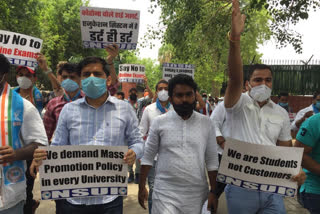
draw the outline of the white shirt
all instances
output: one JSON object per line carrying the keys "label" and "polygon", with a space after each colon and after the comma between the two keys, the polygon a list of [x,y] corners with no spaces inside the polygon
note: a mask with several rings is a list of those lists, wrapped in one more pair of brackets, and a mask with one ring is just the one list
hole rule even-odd
{"label": "white shirt", "polygon": [[[223,138],[229,137],[229,132],[228,134],[229,129],[228,124],[227,126],[228,121],[226,117],[226,110],[224,105],[224,101],[222,101],[216,106],[210,117],[214,124],[216,137],[222,136]],[[223,149],[218,144],[217,150],[219,154],[221,154],[223,153]]]}
{"label": "white shirt", "polygon": [[158,199],[170,203],[180,208],[185,204],[192,204],[201,198],[203,204],[208,192],[208,186],[206,174],[206,170],[213,171],[218,169],[218,157],[216,147],[216,140],[214,131],[214,126],[211,120],[207,117],[195,111],[188,120],[183,120],[174,110],[169,112],[154,119],[151,126],[145,148],[144,156],[141,161],[141,165],[153,165],[154,158],[158,152],[158,159],[155,171],[155,179],[153,193],[153,199]]}
{"label": "white shirt", "polygon": [[[140,131],[142,134],[143,138],[147,137],[149,130],[153,120],[158,116],[162,115],[163,113],[157,108],[157,104],[155,103],[151,103],[153,104],[148,105],[143,112],[139,127]],[[168,110],[169,111],[173,110],[173,108],[171,104]],[[155,160],[157,160],[157,156],[156,155]]]}
{"label": "white shirt", "polygon": [[[37,109],[33,106],[31,102],[30,102],[25,99],[23,99],[24,110],[23,115],[23,121],[19,135],[20,141],[24,146],[30,144],[34,142],[39,143],[43,145],[48,145],[47,137],[44,126],[39,113]],[[4,205],[4,207],[0,208],[0,211],[8,209],[14,206],[23,200],[26,200],[26,181],[25,181],[10,185],[5,185],[2,178],[1,188],[3,189],[1,194]],[[3,167],[1,163],[0,166],[1,172],[3,172]],[[24,164],[25,169],[28,170],[25,162]]]}
{"label": "white shirt", "polygon": [[[163,114],[157,107],[156,102],[147,106],[143,112],[141,120],[139,126],[140,132],[141,132],[143,137],[146,137],[148,133],[148,132],[153,120],[158,116],[162,114]],[[171,104],[168,110],[173,110],[173,108]]]}
{"label": "white shirt", "polygon": [[313,111],[313,106],[311,103],[311,105],[299,111],[296,116],[294,120],[291,124],[291,130],[294,131],[298,131],[298,128],[296,126],[296,122],[302,118],[305,114],[306,113],[310,111]]}
{"label": "white shirt", "polygon": [[260,108],[257,102],[252,99],[247,93],[243,93],[236,104],[231,108],[226,108],[227,116],[230,129],[229,131],[230,137],[238,140],[246,142],[255,144],[270,145],[276,145],[277,141],[287,141],[291,140],[290,127],[290,123],[289,119],[288,114],[285,109],[276,104],[271,100],[266,104]]}

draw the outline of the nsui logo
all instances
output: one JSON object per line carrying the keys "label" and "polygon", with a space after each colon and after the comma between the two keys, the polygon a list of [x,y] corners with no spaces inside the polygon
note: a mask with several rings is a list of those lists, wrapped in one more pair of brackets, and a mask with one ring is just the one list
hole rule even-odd
{"label": "nsui logo", "polygon": [[217,181],[220,182],[225,182],[226,178],[224,175],[219,174],[217,177]]}
{"label": "nsui logo", "polygon": [[42,192],[41,196],[42,194],[42,199],[45,200],[47,200],[51,198],[51,192],[44,191],[46,192]]}
{"label": "nsui logo", "polygon": [[229,184],[240,187],[248,189],[266,192],[278,194],[287,196],[292,197],[295,195],[295,189],[281,186],[273,185],[263,184],[252,182],[246,181],[239,179],[223,175],[219,174],[217,177],[217,180],[224,183]]}
{"label": "nsui logo", "polygon": [[119,194],[122,195],[126,195],[127,193],[127,188],[126,188],[122,187],[124,188],[119,188]]}
{"label": "nsui logo", "polygon": [[295,194],[295,190],[293,189],[288,188],[286,191],[286,195],[290,197],[293,197]]}

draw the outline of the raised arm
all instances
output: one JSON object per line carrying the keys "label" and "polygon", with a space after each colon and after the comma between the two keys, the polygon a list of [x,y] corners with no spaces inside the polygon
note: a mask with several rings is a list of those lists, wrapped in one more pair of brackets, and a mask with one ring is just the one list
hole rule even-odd
{"label": "raised arm", "polygon": [[147,90],[149,94],[150,95],[148,95],[150,99],[153,99],[154,96],[153,93],[148,84],[148,80],[146,76],[144,76],[144,83]]}
{"label": "raised arm", "polygon": [[226,108],[230,108],[234,106],[238,101],[240,97],[242,92],[243,80],[243,68],[240,50],[240,36],[244,29],[245,19],[245,15],[241,14],[238,0],[233,0],[232,22],[231,27],[231,31],[229,35],[229,43],[230,43],[228,63],[228,72],[229,78],[228,85],[225,96],[224,100]]}
{"label": "raised arm", "polygon": [[115,57],[119,54],[119,46],[115,44],[111,45],[109,45],[105,48],[108,54],[107,59],[107,64],[108,64],[110,69],[111,83],[113,85],[117,84],[118,80],[118,78],[115,69],[113,61]]}
{"label": "raised arm", "polygon": [[37,53],[37,61],[39,66],[42,71],[43,72],[47,75],[51,83],[52,87],[52,88],[54,91],[58,91],[61,90],[61,86],[55,75],[53,74],[51,69],[48,67],[46,58],[43,54],[39,53]]}

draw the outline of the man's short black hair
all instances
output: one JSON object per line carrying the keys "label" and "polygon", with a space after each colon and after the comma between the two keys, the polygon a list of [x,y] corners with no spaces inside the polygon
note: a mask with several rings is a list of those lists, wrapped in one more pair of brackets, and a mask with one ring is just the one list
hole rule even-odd
{"label": "man's short black hair", "polygon": [[176,85],[186,85],[191,87],[194,91],[195,93],[197,90],[197,85],[195,81],[194,81],[192,77],[184,74],[181,74],[177,75],[169,80],[168,91],[169,97],[172,97],[173,95],[173,91]]}
{"label": "man's short black hair", "polygon": [[10,63],[6,57],[2,54],[0,54],[0,73],[2,74],[9,73],[10,69]]}
{"label": "man's short black hair", "polygon": [[103,69],[107,76],[111,75],[110,74],[109,68],[105,60],[99,57],[98,57],[90,56],[92,57],[87,57],[80,61],[77,67],[78,73],[79,71],[81,75],[81,70],[86,66],[90,64],[100,63],[102,65]]}
{"label": "man's short black hair", "polygon": [[247,77],[248,82],[252,76],[252,74],[253,74],[255,70],[262,70],[266,69],[270,70],[272,76],[273,72],[270,66],[263,64],[252,64],[254,65],[250,65]]}
{"label": "man's short black hair", "polygon": [[169,84],[168,81],[167,81],[163,79],[159,80],[155,87],[156,92],[158,89],[159,84],[167,84],[168,85]]}
{"label": "man's short black hair", "polygon": [[132,88],[129,90],[129,94],[130,93],[134,91],[137,93],[138,92],[136,88]]}
{"label": "man's short black hair", "polygon": [[313,96],[313,100],[315,100],[316,99],[319,94],[320,96],[320,91],[315,91],[317,92],[314,92]]}
{"label": "man's short black hair", "polygon": [[65,71],[68,73],[76,73],[80,78],[81,74],[81,71],[77,69],[77,68],[76,64],[70,63],[66,63],[64,64],[59,68],[58,73],[60,75],[62,75],[62,72]]}
{"label": "man's short black hair", "polygon": [[280,92],[280,94],[278,96],[279,100],[282,96],[287,97],[289,96],[288,92]]}
{"label": "man's short black hair", "polygon": [[119,95],[123,97],[124,99],[125,95],[124,93],[125,92],[119,91],[115,94],[118,95]]}

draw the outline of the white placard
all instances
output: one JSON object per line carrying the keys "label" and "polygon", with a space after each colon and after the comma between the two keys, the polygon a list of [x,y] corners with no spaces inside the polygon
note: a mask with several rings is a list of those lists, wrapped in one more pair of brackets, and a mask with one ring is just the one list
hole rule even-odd
{"label": "white placard", "polygon": [[115,43],[119,46],[120,49],[124,49],[129,50],[136,49],[138,40],[139,31],[140,11],[131,10],[113,9],[107,8],[85,7],[80,7],[80,21],[82,38],[83,46],[86,48],[104,48],[109,45]]}
{"label": "white placard", "polygon": [[41,196],[42,200],[51,200],[67,198],[85,197],[109,195],[127,195],[127,177],[128,165],[124,163],[123,159],[129,147],[124,146],[53,146],[51,147],[41,147],[47,150],[48,153],[47,160],[44,161],[39,170],[40,178]]}
{"label": "white placard", "polygon": [[0,53],[7,57],[11,64],[16,65],[28,66],[34,69],[37,65],[37,59],[36,61],[37,55],[35,55],[41,51],[42,43],[43,42],[41,39],[22,34],[8,31],[0,30]]}
{"label": "white placard", "polygon": [[163,66],[163,79],[167,80],[167,81],[175,76],[179,74],[185,74],[191,76],[193,79],[194,77],[195,67],[194,65],[182,64],[164,63]]}
{"label": "white placard", "polygon": [[259,145],[247,143],[232,139],[227,138],[217,178],[217,181],[249,189],[254,190],[278,194],[285,196],[294,197],[297,189],[297,183],[292,181],[291,182],[291,177],[298,174],[300,170],[303,152],[303,148],[272,146]]}
{"label": "white placard", "polygon": [[118,77],[120,82],[127,82],[142,83],[144,82],[145,70],[145,66],[141,65],[127,64],[120,64],[119,67],[119,73]]}

